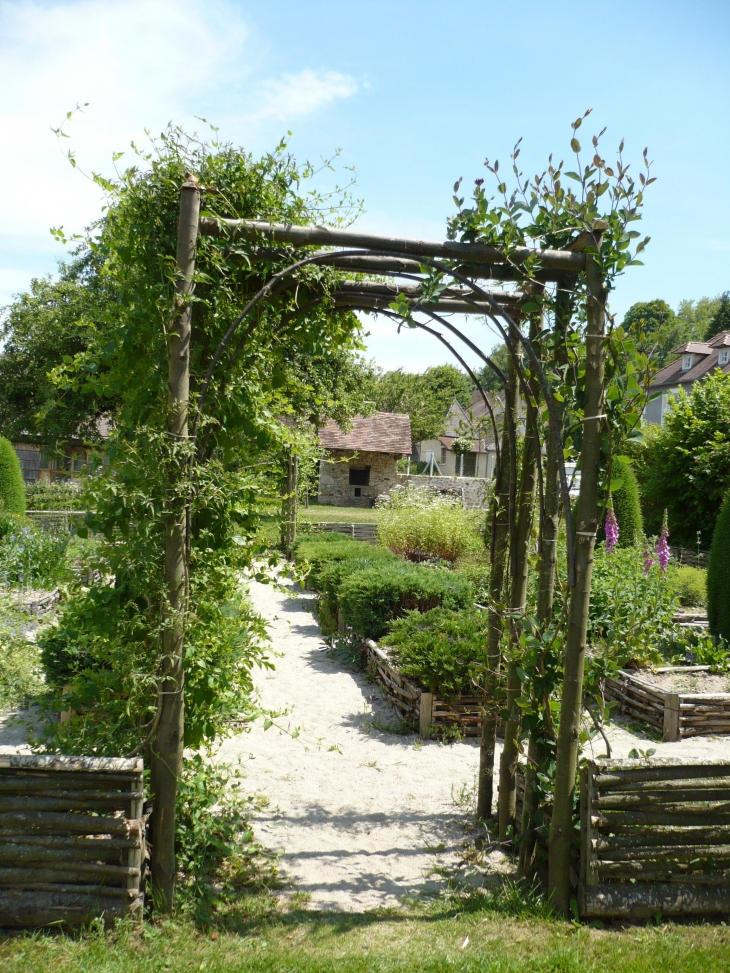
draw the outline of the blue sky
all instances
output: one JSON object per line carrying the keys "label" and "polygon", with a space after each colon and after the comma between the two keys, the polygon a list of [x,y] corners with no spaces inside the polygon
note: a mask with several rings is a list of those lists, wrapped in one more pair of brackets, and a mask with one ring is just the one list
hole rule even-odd
{"label": "blue sky", "polygon": [[[266,0],[83,0],[61,3],[0,0],[0,103],[4,148],[0,161],[0,305],[27,287],[31,278],[52,271],[63,252],[47,231],[51,225],[78,232],[104,205],[99,190],[65,162],[50,131],[78,101],[90,105],[68,128],[80,164],[89,170],[111,171],[110,154],[173,120],[198,129],[194,116],[205,116],[220,125],[222,136],[257,153],[267,150],[290,128],[294,154],[315,159],[341,147],[343,163],[356,166],[365,228],[439,238],[452,208],[451,191],[455,179],[482,176],[484,156],[505,160],[518,137],[524,136],[522,159],[525,171],[543,170],[548,153],[567,153],[571,121],[589,107],[594,110],[586,134],[608,127],[602,146],[606,157],[624,136],[627,159],[638,161],[646,144],[658,179],[647,194],[644,229],[652,238],[643,268],[630,269],[612,296],[612,308],[620,315],[635,301],[661,297],[673,304],[730,289],[730,124],[730,3],[725,0],[639,0],[594,4],[569,0],[505,2],[457,0]],[[368,352],[381,366],[420,369],[445,360],[428,335],[395,335],[392,324],[369,318]],[[471,330],[487,346],[493,341],[476,323]]]}

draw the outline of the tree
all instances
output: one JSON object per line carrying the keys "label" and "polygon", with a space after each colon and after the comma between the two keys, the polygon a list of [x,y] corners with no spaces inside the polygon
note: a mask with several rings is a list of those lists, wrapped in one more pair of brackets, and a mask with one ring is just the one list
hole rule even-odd
{"label": "tree", "polygon": [[730,640],[730,579],[730,490],[723,501],[713,534],[707,573],[708,619],[711,634]]}
{"label": "tree", "polygon": [[0,437],[0,510],[10,513],[24,515],[26,510],[26,504],[25,491],[19,459],[12,445],[7,439]]}
{"label": "tree", "polygon": [[650,353],[658,369],[663,367],[671,357],[672,350],[684,341],[689,339],[687,325],[677,317],[665,301],[658,299],[652,301],[635,303],[627,312],[621,325],[637,340],[640,351],[646,354]]}
{"label": "tree", "polygon": [[3,353],[0,357],[0,431],[12,439],[29,432],[47,445],[63,444],[73,437],[97,439],[97,420],[114,409],[114,397],[90,395],[80,389],[66,390],[62,395],[50,376],[54,369],[86,352],[95,334],[94,320],[101,302],[104,283],[95,270],[93,253],[88,253],[60,266],[59,279],[32,279],[29,292],[18,296],[4,311],[2,323]]}
{"label": "tree", "polygon": [[[484,390],[488,392],[499,393],[503,392],[503,383],[493,369],[485,364],[476,374]],[[509,354],[507,350],[506,345],[502,342],[497,345],[489,352],[489,356],[504,374],[506,371]]]}
{"label": "tree", "polygon": [[638,457],[637,470],[640,482],[644,516],[648,532],[659,533],[664,509],[668,510],[670,535],[675,543],[689,547],[696,546],[699,531],[701,544],[706,548],[711,541],[720,504],[730,485],[730,375],[717,371],[693,385],[688,396],[682,389],[671,402],[670,410],[661,427],[650,427],[645,430],[645,444]]}
{"label": "tree", "polygon": [[465,407],[469,405],[473,386],[468,377],[455,366],[448,364],[429,368],[423,373],[410,373],[400,370],[385,372],[376,379],[374,391],[376,408],[380,411],[408,414],[410,418],[413,442],[439,437],[443,432],[445,419],[449,409],[455,399]]}
{"label": "tree", "polygon": [[708,341],[721,332],[730,331],[730,293],[726,291],[722,294],[704,335],[704,340]]}
{"label": "tree", "polygon": [[687,337],[685,340],[704,340],[711,320],[718,308],[719,298],[712,298],[704,297],[695,301],[687,299],[680,301],[677,311],[677,316],[684,324],[687,329],[686,333]]}

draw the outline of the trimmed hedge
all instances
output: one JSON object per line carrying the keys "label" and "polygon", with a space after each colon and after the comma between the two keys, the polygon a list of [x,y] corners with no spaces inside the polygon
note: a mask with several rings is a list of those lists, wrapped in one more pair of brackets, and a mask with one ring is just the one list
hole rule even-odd
{"label": "trimmed hedge", "polygon": [[329,532],[325,535],[308,535],[298,540],[294,546],[294,557],[296,564],[309,565],[310,569],[307,579],[308,586],[315,591],[320,591],[320,577],[325,568],[330,564],[352,560],[385,561],[394,561],[396,556],[384,548],[361,541],[357,541],[335,532]]}
{"label": "trimmed hedge", "polygon": [[[637,535],[640,539],[643,534],[643,519],[641,511],[638,482],[632,467],[628,465],[622,465],[620,475],[622,482],[622,486],[611,494],[615,514],[619,529],[618,548],[626,548],[635,546]],[[605,516],[597,534],[597,541],[605,541]]]}
{"label": "trimmed hedge", "polygon": [[19,459],[11,443],[5,437],[0,437],[0,509],[8,513],[24,515],[26,510],[26,499],[25,488]]}
{"label": "trimmed hedge", "polygon": [[683,565],[675,568],[674,580],[675,590],[681,606],[688,607],[705,606],[707,602],[706,570]]}
{"label": "trimmed hedge", "polygon": [[355,572],[372,567],[382,562],[382,558],[366,558],[350,558],[331,562],[323,567],[318,576],[318,590],[320,594],[317,609],[318,618],[321,630],[325,634],[331,634],[337,630],[339,610],[339,589],[344,579]]}
{"label": "trimmed hedge", "polygon": [[474,610],[456,611],[436,608],[424,613],[410,612],[404,617],[390,623],[389,632],[383,641],[394,650],[393,659],[400,673],[416,680],[428,691],[445,698],[463,693],[470,694],[474,692],[472,679],[484,664],[488,613]]}
{"label": "trimmed hedge", "polygon": [[347,575],[339,585],[338,600],[344,621],[360,636],[377,640],[384,634],[390,621],[414,610],[424,612],[439,606],[454,610],[469,608],[473,602],[473,591],[468,581],[456,572],[419,565],[399,560],[382,562]]}
{"label": "trimmed hedge", "polygon": [[730,490],[725,496],[715,527],[710,552],[707,573],[707,600],[709,629],[712,634],[730,641]]}

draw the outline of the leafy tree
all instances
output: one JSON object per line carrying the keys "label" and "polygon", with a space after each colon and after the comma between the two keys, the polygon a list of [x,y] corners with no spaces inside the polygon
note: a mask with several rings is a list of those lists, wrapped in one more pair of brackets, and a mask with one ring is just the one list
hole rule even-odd
{"label": "leafy tree", "polygon": [[472,384],[468,377],[452,364],[429,367],[424,373],[410,373],[399,370],[386,372],[378,377],[375,383],[374,392],[376,408],[380,411],[409,414],[411,422],[412,438],[414,442],[437,437],[443,433],[445,418],[455,398],[466,408],[471,400]]}
{"label": "leafy tree", "polygon": [[685,340],[704,340],[711,320],[717,310],[720,298],[713,298],[703,297],[696,301],[688,300],[680,301],[677,311],[677,317],[685,324],[687,336]]}
{"label": "leafy tree", "polygon": [[0,437],[0,509],[11,514],[25,514],[26,508],[25,491],[19,459],[12,445],[7,439]]}
{"label": "leafy tree", "polygon": [[660,529],[664,508],[668,510],[670,535],[675,543],[695,547],[698,531],[703,547],[709,545],[722,499],[730,486],[730,376],[716,370],[712,375],[694,384],[688,396],[682,389],[673,400],[663,426],[646,428],[644,447],[639,454],[638,465],[644,516],[648,531],[656,533]]}
{"label": "leafy tree", "polygon": [[730,331],[730,293],[726,291],[721,295],[716,309],[710,321],[704,336],[705,340],[709,340],[721,332],[726,331]]}
{"label": "leafy tree", "polygon": [[709,628],[712,634],[730,641],[730,587],[730,490],[723,501],[713,534],[707,573],[707,596]]}
{"label": "leafy tree", "polygon": [[[489,366],[485,365],[476,373],[477,377],[485,391],[500,393],[503,391],[503,384],[495,372]],[[507,370],[509,356],[505,343],[500,343],[489,352],[489,356],[504,374]]]}
{"label": "leafy tree", "polygon": [[35,433],[46,445],[62,444],[76,435],[87,439],[98,438],[96,424],[99,417],[113,411],[114,396],[91,396],[80,389],[66,389],[62,395],[49,377],[52,370],[86,352],[95,334],[94,320],[102,298],[103,284],[94,268],[93,254],[88,253],[60,266],[59,280],[32,279],[29,292],[21,295],[4,310],[0,333],[4,342],[0,365],[0,430],[11,439],[23,433]]}
{"label": "leafy tree", "polygon": [[[697,301],[685,300],[680,303],[676,314],[665,301],[659,299],[635,304],[628,310],[621,325],[638,341],[639,350],[645,354],[650,353],[656,368],[662,368],[673,360],[672,350],[687,341],[703,341],[712,336],[709,332],[720,304],[720,298],[712,299],[704,297]],[[716,330],[730,329],[730,322]],[[730,317],[730,303],[727,311]]]}

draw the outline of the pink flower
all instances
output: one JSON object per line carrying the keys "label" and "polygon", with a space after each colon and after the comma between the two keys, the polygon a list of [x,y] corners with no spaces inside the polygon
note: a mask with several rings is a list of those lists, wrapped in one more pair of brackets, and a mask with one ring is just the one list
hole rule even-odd
{"label": "pink flower", "polygon": [[667,513],[665,509],[664,519],[660,535],[657,544],[657,554],[660,567],[663,573],[667,573],[667,568],[670,556],[668,541],[669,531],[668,533]]}
{"label": "pink flower", "polygon": [[648,576],[650,570],[654,563],[654,558],[649,548],[645,545],[644,554],[644,571],[643,569],[644,576]]}
{"label": "pink flower", "polygon": [[619,534],[619,526],[613,508],[609,508],[606,515],[605,524],[605,535],[606,539],[605,544],[606,552],[610,554],[618,542]]}

